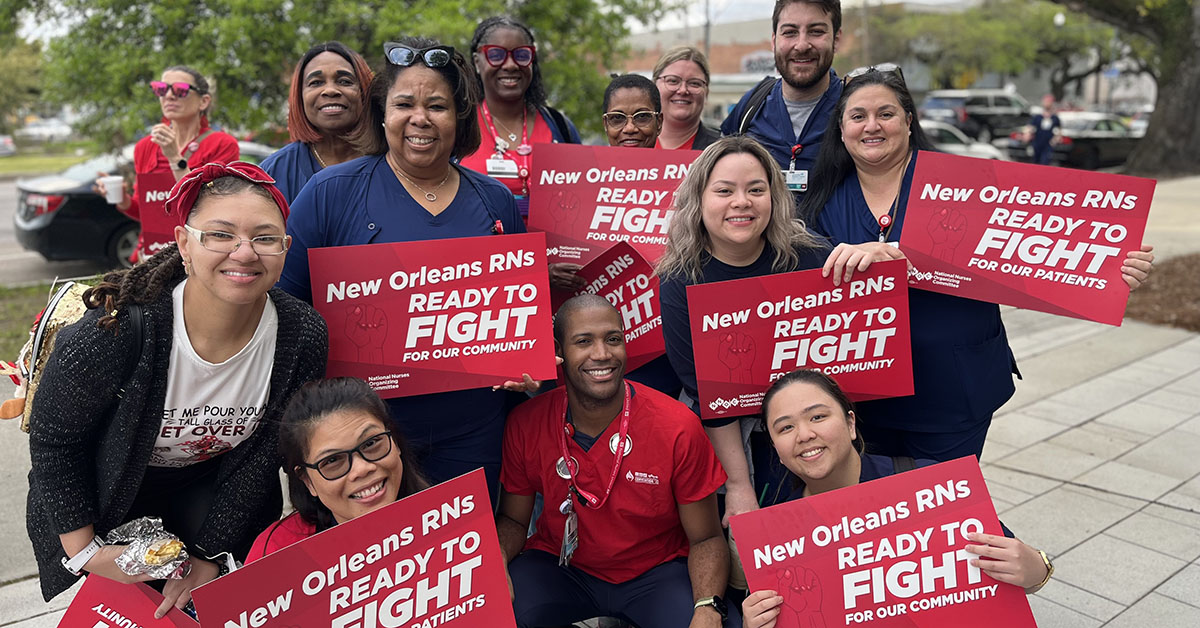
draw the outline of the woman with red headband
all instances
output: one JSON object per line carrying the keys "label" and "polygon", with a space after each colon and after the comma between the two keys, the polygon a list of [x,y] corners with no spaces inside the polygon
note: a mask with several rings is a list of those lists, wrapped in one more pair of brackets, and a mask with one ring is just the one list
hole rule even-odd
{"label": "woman with red headband", "polygon": [[328,348],[326,325],[311,307],[275,288],[291,240],[284,229],[289,207],[267,174],[256,166],[236,161],[230,165],[209,164],[192,171],[172,189],[165,208],[177,221],[174,243],[134,269],[110,273],[83,297],[89,310],[79,322],[60,332],[33,404],[30,425],[31,472],[26,525],[37,557],[43,596],[48,600],[70,587],[82,572],[127,583],[148,580],[147,576],[127,576],[114,561],[124,547],[104,544],[103,536],[121,524],[146,516],[161,517],[164,528],[182,540],[191,558],[191,570],[183,579],[160,581],[165,598],[159,613],[188,604],[191,590],[217,577],[230,556],[242,560],[258,532],[277,519],[282,507],[279,479],[278,423],[288,398],[305,382],[322,377]]}
{"label": "woman with red headband", "polygon": [[[161,201],[154,200],[172,189],[173,185],[193,169],[207,163],[228,163],[239,159],[238,142],[233,136],[210,128],[207,114],[212,105],[212,96],[209,83],[199,71],[182,65],[165,68],[159,80],[149,82],[150,89],[159,101],[163,119],[135,145],[134,154],[135,183],[131,193],[126,193],[116,208],[140,222],[142,209],[161,209]],[[130,261],[145,259],[143,238],[139,237],[138,247]],[[107,193],[102,180],[107,174],[101,172],[95,188],[102,197]]]}

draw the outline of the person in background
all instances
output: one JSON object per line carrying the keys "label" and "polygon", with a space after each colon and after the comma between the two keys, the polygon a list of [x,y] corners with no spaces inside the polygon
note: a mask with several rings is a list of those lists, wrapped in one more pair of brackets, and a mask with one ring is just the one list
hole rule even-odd
{"label": "person in background", "polygon": [[312,382],[300,388],[288,403],[279,428],[279,447],[294,512],[272,524],[257,537],[245,561],[249,563],[325,530],[419,492],[429,485],[421,474],[402,434],[388,413],[387,406],[365,381],[356,378],[342,377]]}
{"label": "person in background", "polygon": [[[119,210],[135,220],[140,220],[141,204],[138,197],[153,192],[161,192],[164,197],[173,184],[193,169],[208,163],[226,164],[238,160],[240,151],[236,139],[227,133],[210,128],[208,112],[213,102],[208,80],[198,71],[187,66],[175,65],[165,69],[159,81],[150,81],[149,88],[158,99],[162,114],[162,120],[152,128],[150,133],[135,144],[134,155],[135,186],[125,194],[122,202],[116,205]],[[161,173],[170,175],[162,178],[161,189],[149,190],[150,180],[146,175]],[[99,195],[105,196],[107,191],[101,181],[108,173],[100,173],[94,187]],[[143,248],[143,239],[139,234],[139,242],[132,261],[137,261]]]}
{"label": "person in background", "polygon": [[326,167],[351,160],[362,155],[351,142],[352,134],[361,123],[372,72],[362,56],[339,42],[332,41],[313,46],[302,56],[293,73],[288,102],[288,130],[290,143],[264,160],[261,167],[277,180],[277,185],[289,202],[294,201],[300,190],[315,173]]}
{"label": "person in background", "polygon": [[1050,165],[1054,149],[1061,141],[1062,124],[1060,119],[1057,115],[1057,105],[1053,95],[1047,93],[1042,100],[1043,112],[1033,115],[1024,129],[1025,141],[1031,143],[1033,150],[1033,163],[1043,165]]}
{"label": "person in background", "polygon": [[701,122],[709,90],[710,75],[708,61],[704,53],[691,46],[679,46],[669,50],[659,59],[653,71],[653,78],[659,90],[663,106],[663,125],[657,144],[658,148],[702,150],[720,137],[720,132]]}
{"label": "person in background", "polygon": [[[889,457],[864,453],[859,431],[863,423],[855,414],[853,404],[832,378],[817,370],[800,369],[789,373],[777,380],[767,389],[762,406],[762,420],[772,442],[775,453],[792,478],[793,489],[787,501],[804,498],[893,475],[902,470],[897,468],[903,462]],[[1029,594],[1037,593],[1049,580],[1054,570],[1048,556],[1016,538],[1002,525],[1003,535],[970,532],[965,550],[976,555],[969,564],[998,581],[1022,587]],[[794,614],[805,610],[786,603],[784,595],[795,595],[797,590],[787,591],[763,590],[752,591],[742,603],[745,628],[772,628],[783,611]],[[937,464],[932,459],[908,459],[906,467],[915,468]]]}

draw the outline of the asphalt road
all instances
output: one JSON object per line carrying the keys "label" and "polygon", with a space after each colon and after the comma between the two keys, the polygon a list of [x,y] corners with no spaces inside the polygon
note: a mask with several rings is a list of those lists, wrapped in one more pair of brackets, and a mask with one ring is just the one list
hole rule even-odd
{"label": "asphalt road", "polygon": [[17,198],[16,181],[0,181],[0,286],[22,285],[47,282],[57,278],[63,279],[94,275],[107,269],[105,265],[90,261],[82,261],[50,262],[37,253],[24,250],[17,241],[14,233],[13,218],[16,212]]}

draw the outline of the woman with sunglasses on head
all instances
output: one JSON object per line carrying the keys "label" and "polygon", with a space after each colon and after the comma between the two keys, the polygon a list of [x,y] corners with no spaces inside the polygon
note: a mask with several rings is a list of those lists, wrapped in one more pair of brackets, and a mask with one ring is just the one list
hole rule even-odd
{"label": "woman with sunglasses on head", "polygon": [[[676,193],[676,212],[671,222],[666,250],[655,267],[660,280],[662,323],[667,355],[695,413],[699,415],[698,394],[686,290],[689,285],[739,279],[818,268],[830,253],[828,243],[810,233],[802,222],[794,218],[794,201],[777,163],[760,143],[743,135],[718,139],[696,159]],[[778,469],[769,464],[769,443],[762,433],[750,431],[757,423],[750,416],[704,420],[705,429],[728,476],[726,484],[724,525],[728,525],[728,517],[761,507],[775,503],[785,494],[780,487]],[[748,347],[745,336],[731,334],[720,359],[735,365]]]}
{"label": "woman with sunglasses on head", "polygon": [[[935,460],[892,457],[863,453],[860,432],[864,424],[855,415],[854,406],[832,378],[817,370],[795,370],[775,381],[767,390],[762,403],[762,422],[777,456],[789,475],[791,490],[787,502],[893,475],[904,470],[936,464]],[[1050,578],[1052,567],[1046,555],[1016,538],[1002,525],[1003,535],[969,533],[964,549],[986,559],[974,558],[969,563],[1000,582],[1021,586],[1029,595],[1040,590]],[[815,592],[802,575],[790,573],[780,578],[778,590],[754,590],[742,603],[745,628],[767,628],[775,625],[781,614],[790,614],[789,620],[779,625],[811,625],[804,620],[806,608],[813,608],[804,599]],[[819,615],[812,618],[818,626]]]}
{"label": "woman with sunglasses on head", "polygon": [[427,487],[403,436],[389,415],[387,407],[366,382],[356,378],[335,378],[309,383],[301,388],[290,401],[281,419],[279,447],[288,479],[289,497],[295,511],[269,527],[258,536],[246,559],[248,563],[330,528],[409,496]]}
{"label": "woman with sunglasses on head", "polygon": [[288,102],[288,130],[291,143],[265,159],[261,165],[276,181],[277,186],[291,203],[313,174],[328,166],[346,162],[362,155],[349,140],[361,121],[372,73],[362,56],[339,42],[332,41],[313,46],[302,56],[293,73]]}
{"label": "woman with sunglasses on head", "polygon": [[290,243],[284,228],[289,206],[263,170],[247,163],[201,165],[176,184],[165,206],[177,222],[174,243],[133,269],[111,273],[83,295],[88,311],[79,322],[60,331],[33,403],[30,425],[31,472],[26,523],[38,562],[42,592],[47,600],[69,588],[82,572],[126,583],[148,580],[147,576],[128,576],[114,563],[124,546],[104,545],[102,537],[121,524],[146,516],[161,517],[165,529],[186,544],[192,569],[183,579],[165,581],[159,615],[189,602],[191,590],[218,576],[228,557],[242,558],[259,532],[277,517],[282,507],[278,478],[278,420],[289,397],[306,382],[323,376],[327,351],[327,332],[322,318],[309,306],[275,288]]}
{"label": "woman with sunglasses on head", "polygon": [[[842,139],[822,143],[809,190],[799,211],[806,222],[837,245],[823,269],[837,283],[850,280],[855,271],[865,271],[872,262],[905,258],[899,246],[918,150],[932,150],[932,144],[919,126],[914,103],[898,65],[886,64],[851,71],[845,75],[843,91],[827,126],[826,137]],[[909,291],[914,395],[866,402],[860,405],[874,420],[861,431],[872,453],[899,454],[944,461],[968,455],[981,455],[992,415],[1015,391],[1012,375],[1018,373],[997,305],[913,288]],[[1122,269],[1125,281],[1135,289],[1150,273],[1153,256],[1146,246],[1143,251],[1130,251]]]}
{"label": "woman with sunglasses on head", "polygon": [[[387,64],[373,79],[364,118],[364,133],[355,139],[365,157],[321,170],[306,185],[295,202],[289,228],[294,243],[280,281],[280,288],[311,303],[308,248],[443,239],[525,232],[512,195],[502,183],[452,162],[480,146],[475,78],[460,52],[429,39],[409,37],[384,46]],[[493,488],[498,482],[503,422],[509,408],[525,396],[486,388],[388,399],[389,410],[413,446],[421,467],[434,482],[441,482],[483,465]],[[504,388],[523,389],[529,383],[506,382]]]}
{"label": "woman with sunglasses on head", "polygon": [[[131,193],[126,193],[116,208],[136,220],[140,220],[140,204],[137,197],[153,192],[167,193],[171,188],[169,184],[182,178],[192,169],[208,163],[228,163],[239,159],[239,147],[236,139],[227,133],[211,129],[207,114],[213,102],[208,82],[200,72],[187,66],[177,65],[164,70],[159,81],[150,81],[150,89],[159,101],[163,119],[152,128],[150,133],[136,143],[134,153],[134,172],[137,179]],[[108,173],[100,173],[95,186],[99,195],[104,196],[107,192],[102,180]],[[168,173],[170,177],[149,178],[145,175]],[[147,189],[151,184],[164,186],[160,191]],[[142,239],[139,235],[138,251],[142,251]],[[151,183],[160,179],[162,183]]]}
{"label": "woman with sunglasses on head", "polygon": [[661,148],[702,150],[721,137],[719,130],[703,124],[701,120],[708,94],[710,77],[708,61],[703,52],[691,46],[680,46],[668,50],[658,61],[653,71],[653,77],[662,98],[664,119],[657,146]]}

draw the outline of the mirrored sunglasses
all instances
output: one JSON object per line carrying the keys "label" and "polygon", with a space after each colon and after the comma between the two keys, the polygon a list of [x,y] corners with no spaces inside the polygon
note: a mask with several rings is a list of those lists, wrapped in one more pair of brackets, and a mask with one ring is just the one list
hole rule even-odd
{"label": "mirrored sunglasses", "polygon": [[392,42],[388,42],[384,44],[385,56],[391,64],[403,67],[411,66],[421,60],[427,67],[436,68],[443,67],[450,64],[455,50],[448,46],[436,46],[424,49],[415,49],[405,45]]}
{"label": "mirrored sunglasses", "polygon": [[854,80],[863,76],[871,72],[876,72],[895,75],[903,82],[904,78],[902,71],[899,65],[892,63],[885,63],[876,65],[859,67],[846,73],[843,78],[843,86],[848,85]]}
{"label": "mirrored sunglasses", "polygon": [[159,98],[165,97],[169,93],[173,93],[178,99],[186,98],[192,90],[202,94],[204,92],[195,86],[185,82],[177,82],[169,84],[161,81],[151,81],[149,84],[152,91]]}

